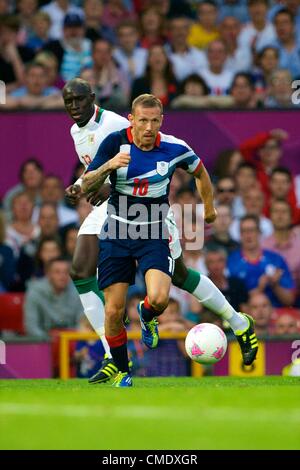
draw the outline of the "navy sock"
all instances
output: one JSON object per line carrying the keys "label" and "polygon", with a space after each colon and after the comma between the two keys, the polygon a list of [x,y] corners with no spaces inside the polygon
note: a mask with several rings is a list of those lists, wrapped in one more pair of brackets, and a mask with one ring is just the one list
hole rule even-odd
{"label": "navy sock", "polygon": [[144,321],[147,322],[151,321],[153,318],[158,316],[163,312],[159,312],[153,309],[150,305],[148,299],[148,297],[146,296],[141,306],[141,314]]}
{"label": "navy sock", "polygon": [[125,328],[124,328],[119,335],[115,336],[106,336],[106,338],[110,347],[110,351],[116,366],[120,372],[125,372],[129,373],[128,357],[127,346],[127,334]]}

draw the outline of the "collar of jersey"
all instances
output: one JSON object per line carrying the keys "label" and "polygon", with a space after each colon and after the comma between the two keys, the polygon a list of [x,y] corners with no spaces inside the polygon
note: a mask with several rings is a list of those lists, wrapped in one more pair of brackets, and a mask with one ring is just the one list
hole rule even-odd
{"label": "collar of jersey", "polygon": [[[129,127],[126,129],[127,137],[128,139],[131,144],[133,143],[132,128],[133,127]],[[159,147],[161,140],[161,135],[159,131],[158,133],[155,142],[155,146]]]}
{"label": "collar of jersey", "polygon": [[95,106],[94,121],[98,123],[100,122],[101,117],[104,110],[101,108],[97,106]]}

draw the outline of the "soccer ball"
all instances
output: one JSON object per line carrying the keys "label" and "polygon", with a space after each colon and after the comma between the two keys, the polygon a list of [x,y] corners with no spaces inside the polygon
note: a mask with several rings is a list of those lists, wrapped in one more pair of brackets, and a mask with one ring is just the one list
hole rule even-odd
{"label": "soccer ball", "polygon": [[225,354],[227,349],[227,339],[224,332],[216,325],[209,323],[202,323],[195,326],[189,331],[185,340],[185,349],[190,358],[196,362],[203,364],[213,364],[221,360]]}

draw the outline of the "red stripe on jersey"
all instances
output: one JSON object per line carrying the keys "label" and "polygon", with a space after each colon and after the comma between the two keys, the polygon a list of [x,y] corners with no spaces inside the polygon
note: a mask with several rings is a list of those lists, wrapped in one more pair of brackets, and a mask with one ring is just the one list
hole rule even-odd
{"label": "red stripe on jersey", "polygon": [[132,127],[128,127],[126,131],[127,135],[127,137],[130,143],[133,143],[133,138],[131,128],[132,130]]}
{"label": "red stripe on jersey", "polygon": [[200,161],[193,173],[193,175],[196,175],[200,169],[203,164],[203,163],[204,162]]}

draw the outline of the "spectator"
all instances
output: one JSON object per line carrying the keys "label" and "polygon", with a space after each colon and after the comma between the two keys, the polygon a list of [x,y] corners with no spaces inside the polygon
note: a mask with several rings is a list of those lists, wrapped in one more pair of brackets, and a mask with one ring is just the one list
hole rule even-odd
{"label": "spectator", "polygon": [[227,17],[232,17],[236,18],[242,23],[246,23],[249,19],[247,8],[245,6],[245,0],[221,0],[223,1],[217,3],[219,3],[219,19],[222,20]]}
{"label": "spectator", "polygon": [[43,65],[35,63],[32,63],[27,66],[25,76],[25,86],[16,89],[7,97],[6,108],[11,109],[40,109],[63,108],[63,100],[59,89],[54,87],[47,87],[47,76],[46,71]]}
{"label": "spectator", "polygon": [[164,315],[160,317],[159,322],[159,331],[177,332],[186,331],[187,329],[187,324],[185,319],[181,316],[179,303],[171,297],[167,308],[164,312]]}
{"label": "spectator", "polygon": [[22,192],[15,195],[12,201],[12,222],[7,227],[7,242],[14,252],[16,258],[17,258],[23,245],[29,241],[38,237],[40,233],[40,229],[38,225],[32,222],[32,217],[34,205],[30,196],[26,192]]}
{"label": "spectator", "polygon": [[63,38],[63,25],[66,14],[73,14],[78,15],[83,18],[83,14],[82,9],[75,6],[68,0],[53,0],[41,9],[45,12],[50,16],[51,20],[51,27],[49,35],[52,40],[59,40]]}
{"label": "spectator", "polygon": [[300,249],[300,235],[295,232],[292,228],[292,209],[290,205],[286,200],[282,199],[283,200],[275,200],[271,203],[270,210],[270,215],[274,230],[274,234],[268,237],[263,239],[261,245],[263,249],[270,250],[279,254],[284,258],[288,266],[295,284],[300,294],[300,259],[299,255]]}
{"label": "spectator", "polygon": [[244,281],[234,276],[226,275],[226,269],[227,253],[223,248],[216,246],[211,246],[207,248],[205,256],[205,261],[208,273],[208,276],[224,295],[228,301],[236,311],[244,311],[248,299],[248,293]]}
{"label": "spectator", "polygon": [[[211,311],[207,309],[203,309],[203,311],[201,314],[201,323],[210,323],[215,325],[222,329],[226,328],[225,327],[223,324],[222,319],[220,316]],[[232,337],[233,333],[232,334],[232,330],[228,330],[230,331],[226,334]],[[226,321],[225,324],[226,326]]]}
{"label": "spectator", "polygon": [[286,200],[289,204],[291,209],[292,215],[292,224],[297,225],[300,223],[300,205],[298,200],[294,192],[292,175],[290,171],[285,167],[275,167],[270,176],[270,196],[265,207],[265,213],[268,217],[270,213],[270,204],[277,200]]}
{"label": "spectator", "polygon": [[261,249],[260,242],[260,238],[259,219],[253,215],[247,215],[242,218],[240,223],[241,241],[241,249],[231,253],[228,259],[228,268],[231,275],[235,276],[244,281],[249,292],[253,291],[265,293],[270,300],[273,306],[280,307],[285,305],[292,306],[295,298],[294,285],[290,272],[286,263],[282,257],[276,253],[267,250]]}
{"label": "spectator", "polygon": [[249,308],[249,312],[255,321],[255,328],[256,334],[260,337],[265,337],[270,335],[271,331],[271,321],[273,314],[273,310],[272,305],[268,297],[263,293],[256,292],[258,293],[251,293],[248,306]]}
{"label": "spectator", "polygon": [[140,21],[141,29],[141,37],[140,44],[142,48],[148,49],[153,46],[159,45],[163,45],[166,39],[164,32],[164,19],[158,10],[154,7],[149,7],[141,13]]}
{"label": "spectator", "polygon": [[12,248],[6,244],[6,231],[4,215],[2,211],[0,211],[0,293],[6,291],[10,289],[15,279],[16,264]]}
{"label": "spectator", "polygon": [[224,96],[215,96],[209,95],[210,91],[204,80],[200,75],[196,74],[190,74],[181,84],[181,91],[182,93],[171,102],[171,108],[179,109],[182,108],[218,108],[228,107],[232,105],[232,101],[230,97]]}
{"label": "spectator", "polygon": [[201,49],[206,49],[209,44],[219,38],[220,34],[217,25],[217,20],[218,12],[216,3],[212,0],[203,0],[197,7],[197,21],[191,26],[189,35],[188,40],[189,45]]}
{"label": "spectator", "polygon": [[289,10],[283,8],[274,16],[274,22],[276,30],[277,38],[273,44],[279,48],[279,67],[285,69],[289,70],[293,79],[300,77],[300,63],[299,44],[297,43],[297,39],[295,31],[294,17]]}
{"label": "spectator", "polygon": [[278,67],[279,57],[279,52],[277,48],[272,46],[267,46],[260,51],[257,55],[257,66],[254,70],[252,75],[254,80],[256,94],[259,99],[263,101],[265,99],[268,88],[269,89],[271,82],[271,78]]}
{"label": "spectator", "polygon": [[18,44],[25,44],[32,33],[33,32],[32,27],[32,21],[33,17],[37,11],[38,5],[38,0],[17,0],[17,10],[21,28],[18,35]]}
{"label": "spectator", "polygon": [[245,45],[241,46],[238,41],[238,37],[241,30],[241,25],[237,18],[232,16],[228,16],[223,19],[220,25],[220,39],[222,40],[226,47],[228,55],[225,65],[225,68],[229,69],[235,73],[248,71],[251,67],[252,61],[252,57],[250,48],[250,44]]}
{"label": "spectator", "polygon": [[254,52],[263,48],[271,44],[275,40],[276,36],[275,29],[272,23],[268,21],[267,16],[268,4],[268,0],[248,0],[248,6],[249,14],[251,21],[244,26],[241,33],[239,38],[239,42],[242,47],[251,47]]}
{"label": "spectator", "polygon": [[[273,232],[273,227],[271,222],[268,218],[263,215],[264,201],[264,195],[259,187],[253,187],[243,194],[242,201],[243,206],[245,209],[245,215],[253,215],[258,217],[259,223],[260,231],[263,237],[270,236]],[[230,228],[230,234],[234,240],[240,241],[240,224],[238,219],[235,219]]]}
{"label": "spectator", "polygon": [[138,46],[139,35],[137,27],[135,23],[130,21],[127,21],[120,24],[117,30],[118,41],[118,45],[114,51],[113,55],[120,67],[131,83],[136,78],[143,76],[146,67],[147,55],[147,51],[144,49]]}
{"label": "spectator", "polygon": [[82,306],[78,295],[69,277],[69,262],[61,258],[56,258],[49,262],[46,269],[46,277],[41,279],[32,281],[28,287],[25,298],[24,310],[25,312],[25,325],[26,333],[35,337],[41,340],[45,340],[49,338],[49,334],[52,329],[59,328],[78,328],[80,318],[83,316]]}
{"label": "spectator", "polygon": [[170,20],[168,34],[169,32],[169,44],[166,45],[166,49],[169,57],[172,63],[175,76],[178,82],[182,81],[188,76],[194,73],[199,73],[206,65],[207,61],[204,53],[196,48],[188,46],[188,37],[190,24],[190,20],[185,17],[175,17]]}
{"label": "spectator", "polygon": [[75,250],[79,228],[70,226],[64,233],[64,256],[71,261],[72,261]]}
{"label": "spectator", "polygon": [[234,177],[239,166],[243,162],[243,158],[240,152],[236,149],[225,149],[218,153],[215,163],[213,171],[213,175],[216,180],[225,177]]}
{"label": "spectator", "polygon": [[256,108],[258,104],[257,102],[257,98],[255,94],[255,87],[253,79],[250,73],[245,73],[241,72],[236,74],[234,78],[231,86],[230,93],[234,101],[232,106],[241,109],[252,109]]}
{"label": "spectator", "polygon": [[50,202],[43,202],[40,207],[38,217],[38,224],[40,228],[42,237],[55,236],[59,229],[59,222],[57,208],[55,204]]}
{"label": "spectator", "polygon": [[210,43],[208,47],[207,52],[208,66],[202,70],[199,69],[198,71],[204,79],[210,89],[212,95],[225,95],[229,90],[233,77],[233,71],[225,68],[225,64],[228,57],[225,45],[221,40],[217,40]]}
{"label": "spectator", "polygon": [[47,265],[51,260],[62,256],[62,247],[60,241],[58,237],[45,237],[41,238],[38,244],[36,253],[35,258],[35,265],[33,266],[33,270],[30,277],[40,278],[45,276],[45,270]]}
{"label": "spectator", "polygon": [[39,237],[30,240],[22,246],[17,262],[17,281],[15,285],[15,290],[24,291],[28,280],[33,274],[35,269],[36,263],[37,251],[42,239],[58,239],[59,228],[57,210],[54,204],[46,203],[41,206],[39,213],[38,224],[40,229],[40,233]]}
{"label": "spectator", "polygon": [[126,6],[125,2],[122,0],[107,0],[104,7],[103,16],[103,23],[107,26],[114,30],[118,29],[119,25],[125,21],[130,21],[135,22],[136,16],[133,10],[129,10]]}
{"label": "spectator", "polygon": [[251,163],[243,162],[238,167],[236,171],[235,180],[237,192],[237,195],[234,200],[232,210],[232,214],[234,218],[240,218],[247,213],[243,202],[245,198],[247,193],[254,188],[260,188],[258,181],[257,183],[256,172],[255,167]]}
{"label": "spectator", "polygon": [[34,158],[30,158],[25,161],[21,165],[19,172],[19,177],[20,183],[15,186],[8,191],[5,195],[3,201],[3,207],[6,213],[6,217],[8,221],[11,221],[12,215],[11,210],[12,200],[16,194],[21,192],[25,192],[31,197],[35,204],[40,204],[40,191],[43,179],[44,174],[42,165],[38,160]]}
{"label": "spectator", "polygon": [[10,13],[11,7],[9,0],[0,0],[0,16],[2,16]]}
{"label": "spectator", "polygon": [[[59,226],[61,227],[65,225],[78,223],[78,215],[75,210],[67,207],[64,202],[64,186],[62,180],[58,177],[54,175],[49,175],[44,178],[43,184],[41,188],[41,195],[42,203],[48,203],[52,204],[57,208],[57,212],[59,221]],[[33,216],[33,220],[37,221],[39,216],[39,212],[40,208],[36,207]]]}
{"label": "spectator", "polygon": [[137,307],[139,303],[143,299],[142,295],[140,295],[138,291],[134,290],[132,294],[133,295],[128,296],[127,300],[126,309],[126,313],[128,317],[129,321],[129,325],[128,326],[130,331],[140,331],[140,320],[139,315],[137,309]]}
{"label": "spectator", "polygon": [[112,44],[115,44],[116,40],[116,36],[113,29],[103,23],[103,0],[84,0],[85,29],[86,27],[85,37],[89,39],[93,42],[98,39],[104,39],[108,41]]}
{"label": "spectator", "polygon": [[128,103],[129,89],[128,81],[126,76],[117,66],[112,55],[112,46],[106,39],[97,39],[93,44],[92,54],[93,62],[93,68],[84,70],[81,73],[81,77],[86,80],[91,84],[92,88],[96,95],[96,102],[108,109],[121,109],[126,107]]}
{"label": "spectator", "polygon": [[296,318],[293,315],[286,313],[279,315],[275,322],[273,334],[283,336],[290,335],[299,337],[299,330]]}
{"label": "spectator", "polygon": [[168,106],[172,100],[176,96],[177,88],[177,82],[172,69],[172,65],[167,56],[166,52],[162,46],[157,45],[151,47],[149,50],[149,54],[145,74],[144,76],[135,80],[132,86],[132,90],[131,101],[141,94],[148,93],[155,95],[161,100],[164,106]]}
{"label": "spectator", "polygon": [[201,323],[203,321],[202,319],[202,315],[204,311],[204,308],[202,304],[195,297],[191,296],[189,298],[189,302],[185,311],[182,311],[184,318],[188,323],[189,328],[191,328],[197,324]]}
{"label": "spectator", "polygon": [[268,198],[269,194],[269,176],[274,168],[278,166],[282,155],[282,142],[288,138],[288,135],[286,131],[282,129],[274,129],[267,132],[261,132],[243,142],[240,146],[240,150],[246,161],[255,165],[257,173],[257,178],[261,185],[263,191]]}
{"label": "spectator", "polygon": [[59,72],[63,80],[67,81],[79,75],[82,68],[92,66],[91,53],[92,45],[89,39],[84,38],[85,31],[84,22],[81,16],[76,14],[67,14],[64,20],[63,27],[63,38],[59,40],[52,40],[45,46],[45,50],[52,52],[57,57],[59,65]]}
{"label": "spectator", "polygon": [[60,90],[65,86],[65,82],[59,74],[57,57],[49,51],[42,51],[36,54],[35,63],[40,64],[43,66],[46,72],[47,82],[47,87],[54,87]]}
{"label": "spectator", "polygon": [[293,105],[292,96],[293,91],[292,86],[292,78],[289,70],[280,69],[273,72],[271,78],[269,87],[267,91],[267,95],[264,101],[265,107],[270,108],[290,108],[297,105]]}
{"label": "spectator", "polygon": [[49,15],[43,11],[39,11],[33,16],[32,21],[32,31],[28,38],[26,42],[26,46],[33,50],[35,53],[44,47],[49,40],[49,32],[51,25],[51,20]]}
{"label": "spectator", "polygon": [[25,46],[21,46],[17,44],[17,35],[20,25],[18,18],[16,16],[6,15],[0,18],[0,78],[6,85],[7,94],[22,84],[24,79],[24,63],[30,62],[34,56],[33,52]]}
{"label": "spectator", "polygon": [[224,176],[219,179],[216,184],[215,189],[215,196],[216,204],[218,205],[222,204],[227,205],[231,208],[234,202],[234,199],[236,194],[236,190],[235,183],[232,177],[226,176]]}
{"label": "spectator", "polygon": [[217,206],[217,217],[215,221],[212,226],[212,233],[206,242],[205,247],[209,250],[214,247],[218,247],[224,250],[228,256],[230,252],[231,252],[239,248],[240,244],[236,241],[231,238],[229,231],[230,226],[232,222],[232,219],[230,207],[227,205],[222,204]]}

